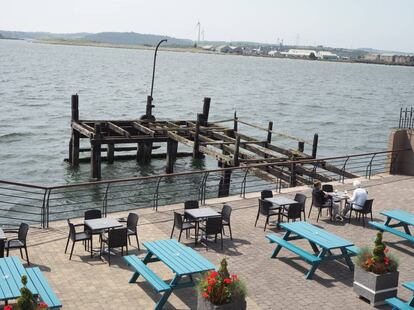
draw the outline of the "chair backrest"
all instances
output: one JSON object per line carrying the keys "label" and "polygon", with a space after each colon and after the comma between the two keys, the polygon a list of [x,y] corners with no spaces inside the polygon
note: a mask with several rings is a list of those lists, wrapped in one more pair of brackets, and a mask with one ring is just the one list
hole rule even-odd
{"label": "chair backrest", "polygon": [[317,194],[314,192],[312,192],[312,205],[319,208],[320,207],[322,207],[323,203],[321,201],[321,197]]}
{"label": "chair backrest", "polygon": [[323,185],[322,186],[322,191],[327,192],[334,192],[333,186],[330,184],[325,184]]}
{"label": "chair backrest", "polygon": [[125,246],[127,245],[127,228],[116,228],[118,229],[113,229],[109,230],[108,235],[108,246],[109,248],[113,248]]}
{"label": "chair backrest", "polygon": [[84,216],[84,220],[87,220],[101,218],[102,216],[101,210],[97,209],[93,209],[85,211]]}
{"label": "chair backrest", "polygon": [[67,221],[69,228],[69,235],[71,240],[74,240],[75,238],[76,232],[73,222],[72,224],[68,218]]}
{"label": "chair backrest", "polygon": [[199,205],[198,200],[188,200],[184,202],[184,209],[194,209],[199,208]]}
{"label": "chair backrest", "polygon": [[138,214],[134,213],[129,213],[127,219],[127,228],[132,231],[135,232],[136,232],[138,222],[139,218]]}
{"label": "chair backrest", "polygon": [[270,202],[265,200],[259,199],[259,210],[260,214],[267,216],[269,213],[270,208],[274,205]]}
{"label": "chair backrest", "polygon": [[273,196],[273,194],[271,190],[264,190],[262,191],[261,192],[261,198],[262,200],[266,198],[272,198]]}
{"label": "chair backrest", "polygon": [[365,202],[364,206],[363,207],[363,212],[368,213],[372,212],[372,208],[373,202],[374,199],[367,199]]}
{"label": "chair backrest", "polygon": [[29,228],[29,225],[25,223],[21,223],[19,227],[18,234],[18,239],[24,243],[26,242],[26,240]]}
{"label": "chair backrest", "polygon": [[301,203],[297,203],[289,205],[288,212],[288,219],[296,219],[301,217],[302,205]]}
{"label": "chair backrest", "polygon": [[304,206],[306,202],[306,195],[305,195],[301,193],[296,193],[295,198],[294,196],[294,200],[303,205]]}
{"label": "chair backrest", "polygon": [[227,221],[225,222],[230,222],[230,218],[231,216],[232,210],[231,206],[230,206],[226,204],[224,204],[222,208],[222,212],[221,212],[223,220]]}
{"label": "chair backrest", "polygon": [[212,218],[207,218],[206,221],[205,231],[206,235],[208,235],[217,234],[222,232],[222,217],[210,217]]}
{"label": "chair backrest", "polygon": [[174,226],[178,228],[179,229],[181,229],[183,225],[183,221],[182,214],[178,213],[179,212],[174,212]]}

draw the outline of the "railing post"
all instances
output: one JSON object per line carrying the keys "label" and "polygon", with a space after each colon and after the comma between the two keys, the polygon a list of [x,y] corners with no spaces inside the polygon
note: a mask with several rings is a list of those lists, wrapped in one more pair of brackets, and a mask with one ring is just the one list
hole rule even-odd
{"label": "railing post", "polygon": [[291,166],[291,171],[290,186],[292,187],[296,187],[297,184],[296,179],[296,164],[292,163]]}
{"label": "railing post", "polygon": [[345,175],[345,171],[346,165],[350,157],[348,156],[344,163],[343,168],[342,166],[341,173],[342,175],[340,175],[340,179],[341,177],[342,176],[342,183],[344,183]]}
{"label": "railing post", "polygon": [[111,184],[112,183],[108,183],[106,189],[103,201],[102,209],[104,217],[108,216],[107,215],[107,204],[109,188]]}
{"label": "railing post", "polygon": [[403,109],[401,106],[400,111],[399,125],[399,129],[401,129],[402,123],[402,113]]}
{"label": "railing post", "polygon": [[372,163],[374,159],[377,154],[375,153],[372,157],[368,165],[367,164],[366,173],[366,178],[370,179],[371,177]]}
{"label": "railing post", "polygon": [[153,210],[155,209],[156,213],[158,210],[158,205],[159,191],[159,187],[162,177],[159,177],[156,184],[156,187],[153,198]]}
{"label": "railing post", "polygon": [[45,228],[49,228],[50,216],[50,206],[49,206],[51,191],[53,190],[49,189],[48,188],[48,192],[46,202],[46,219]]}
{"label": "railing post", "polygon": [[246,188],[247,177],[248,173],[248,169],[247,168],[242,182],[241,185],[240,193],[240,197],[245,198]]}

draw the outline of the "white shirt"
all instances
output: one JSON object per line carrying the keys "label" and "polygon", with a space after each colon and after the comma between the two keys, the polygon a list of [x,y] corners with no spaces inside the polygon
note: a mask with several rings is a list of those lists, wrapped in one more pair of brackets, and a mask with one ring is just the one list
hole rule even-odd
{"label": "white shirt", "polygon": [[358,188],[354,190],[353,195],[349,202],[353,204],[355,209],[362,209],[368,197],[368,195],[365,189],[361,188]]}

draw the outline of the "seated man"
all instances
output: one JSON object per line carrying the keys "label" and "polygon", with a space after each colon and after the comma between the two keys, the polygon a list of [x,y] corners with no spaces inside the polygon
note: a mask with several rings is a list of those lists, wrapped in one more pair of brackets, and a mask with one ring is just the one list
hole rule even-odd
{"label": "seated man", "polygon": [[346,217],[346,215],[351,208],[355,209],[360,210],[362,209],[368,197],[368,194],[366,190],[361,187],[361,183],[358,179],[353,182],[353,186],[355,187],[352,198],[348,200],[344,208],[343,212],[343,216]]}
{"label": "seated man", "polygon": [[312,193],[313,196],[315,200],[316,204],[323,206],[328,206],[332,208],[332,215],[333,219],[339,220],[343,220],[339,214],[339,204],[333,201],[331,196],[328,195],[328,194],[321,190],[321,182],[319,181],[315,181],[314,183],[314,187]]}

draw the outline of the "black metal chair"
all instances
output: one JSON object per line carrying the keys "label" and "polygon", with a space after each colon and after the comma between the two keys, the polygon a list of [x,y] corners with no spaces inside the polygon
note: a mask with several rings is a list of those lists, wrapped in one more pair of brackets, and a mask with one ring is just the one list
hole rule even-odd
{"label": "black metal chair", "polygon": [[205,238],[206,242],[208,240],[208,236],[210,236],[214,235],[215,237],[215,243],[217,243],[217,237],[219,233],[220,235],[221,245],[221,249],[223,249],[223,226],[222,217],[212,217],[206,219],[205,224],[204,226],[200,226],[200,231],[201,229],[204,233]]}
{"label": "black metal chair", "polygon": [[332,200],[328,200],[330,201],[330,204],[325,204],[323,205],[319,203],[317,198],[315,198],[313,192],[312,194],[312,200],[308,215],[308,218],[310,218],[310,214],[313,206],[318,209],[317,221],[315,222],[318,222],[320,216],[323,208],[324,210],[326,207],[329,212],[330,218],[332,221]]}
{"label": "black metal chair", "polygon": [[280,213],[279,209],[275,210],[273,210],[273,204],[270,202],[265,200],[259,199],[259,206],[257,215],[255,223],[255,228],[260,215],[261,214],[265,216],[266,216],[266,221],[264,227],[264,231],[265,231],[269,221],[269,218],[272,216],[278,216],[278,220],[280,217]]}
{"label": "black metal chair", "polygon": [[86,251],[86,242],[90,242],[91,248],[91,258],[93,254],[92,247],[92,236],[89,231],[82,230],[84,231],[78,232],[76,231],[76,227],[84,227],[84,224],[72,224],[68,218],[69,233],[65,249],[65,254],[67,253],[67,249],[69,244],[69,241],[72,240],[72,245],[69,260],[71,260],[74,248],[75,243],[81,241],[85,242],[84,243],[85,249]]}
{"label": "black metal chair", "polygon": [[306,214],[305,210],[306,200],[307,199],[306,195],[305,195],[301,193],[296,193],[294,200],[301,204],[301,212],[302,212],[304,217],[304,221],[306,221]]}
{"label": "black metal chair", "polygon": [[30,263],[27,250],[27,236],[29,228],[29,225],[25,223],[21,223],[18,230],[9,229],[5,229],[3,233],[17,234],[17,238],[8,239],[5,244],[6,254],[6,256],[9,256],[9,250],[12,249],[19,249],[22,259],[24,259],[22,249],[26,250],[25,251],[27,264],[30,265]]}
{"label": "black metal chair", "polygon": [[224,230],[224,226],[228,226],[229,227],[230,239],[233,240],[232,237],[232,233],[230,221],[232,210],[231,206],[224,204],[220,213],[221,213],[222,217],[223,233],[225,234]]}
{"label": "black metal chair", "polygon": [[[184,202],[184,210],[195,209],[199,208],[199,204],[198,200],[188,200]],[[187,222],[188,221],[194,222],[194,218],[193,220],[191,217],[184,213],[184,218]]]}
{"label": "black metal chair", "polygon": [[[84,220],[88,220],[102,218],[102,214],[101,210],[97,209],[92,209],[84,212]],[[101,242],[101,236],[104,232],[103,230],[93,231],[91,231],[86,225],[85,227],[85,231],[88,231],[92,236],[95,235],[99,235],[100,240]]]}
{"label": "black metal chair", "polygon": [[322,191],[331,193],[335,191],[334,190],[333,185],[329,184],[326,184],[322,185]]}
{"label": "black metal chair", "polygon": [[194,225],[189,222],[184,222],[183,217],[183,215],[177,212],[174,212],[174,222],[170,237],[171,238],[173,237],[174,229],[176,228],[180,230],[178,241],[180,241],[182,233],[185,230],[187,232],[192,229],[196,230],[195,229],[195,225]]}
{"label": "black metal chair", "polygon": [[101,247],[100,249],[101,257],[104,251],[104,244],[106,244],[108,257],[109,267],[111,264],[111,254],[110,250],[116,248],[121,248],[121,255],[123,256],[124,254],[123,249],[126,248],[126,254],[128,254],[128,238],[127,231],[128,233],[128,228],[124,227],[125,228],[119,228],[113,229],[109,229],[107,238],[102,238],[101,241]]}
{"label": "black metal chair", "polygon": [[139,240],[138,235],[137,227],[138,225],[139,215],[135,213],[129,213],[126,222],[126,226],[128,230],[127,233],[129,245],[131,245],[130,236],[132,235],[136,237],[137,245],[138,250],[140,250]]}
{"label": "black metal chair", "polygon": [[267,198],[272,198],[273,196],[273,192],[270,190],[264,190],[262,191],[261,192],[261,199],[263,200]]}
{"label": "black metal chair", "polygon": [[288,222],[291,220],[301,219],[302,208],[302,204],[300,203],[297,203],[289,205],[289,207],[280,211],[280,215],[283,217],[286,217]]}
{"label": "black metal chair", "polygon": [[362,215],[363,225],[365,228],[365,221],[367,214],[370,214],[371,221],[373,221],[372,210],[373,200],[375,199],[367,199],[362,209],[358,209],[354,208],[354,204],[351,204],[350,212],[349,217],[349,224],[351,220],[352,211],[354,211],[357,219],[360,220],[360,219]]}

